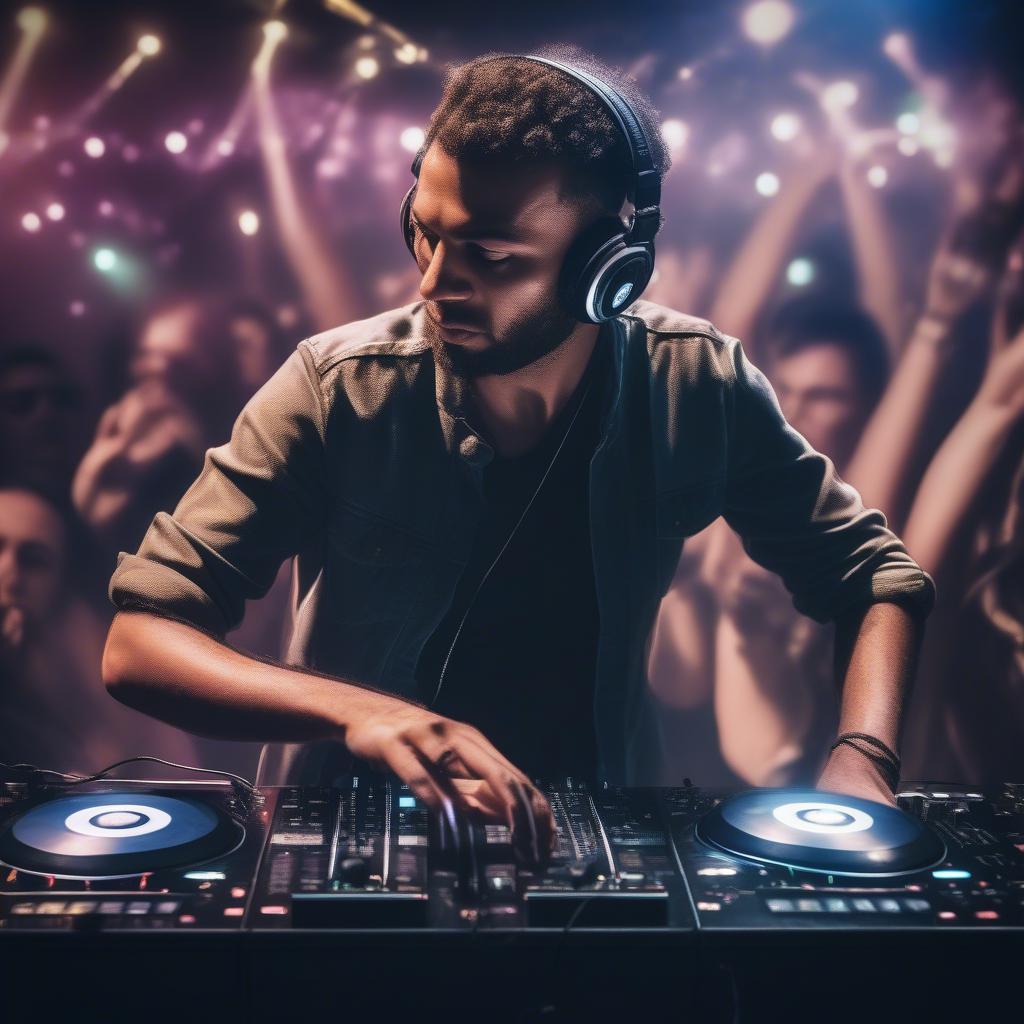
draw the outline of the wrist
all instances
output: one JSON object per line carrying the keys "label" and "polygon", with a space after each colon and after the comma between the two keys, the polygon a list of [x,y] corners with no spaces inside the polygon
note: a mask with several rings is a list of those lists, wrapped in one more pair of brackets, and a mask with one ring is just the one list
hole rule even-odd
{"label": "wrist", "polygon": [[942,352],[949,348],[952,337],[952,319],[944,314],[934,310],[926,310],[919,318],[915,324],[908,343]]}

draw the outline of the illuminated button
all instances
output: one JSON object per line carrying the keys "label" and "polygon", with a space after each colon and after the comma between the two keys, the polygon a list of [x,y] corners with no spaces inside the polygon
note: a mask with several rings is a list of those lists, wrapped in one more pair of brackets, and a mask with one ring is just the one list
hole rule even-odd
{"label": "illuminated button", "polygon": [[914,912],[925,912],[930,911],[931,905],[927,900],[918,898],[908,898],[903,900],[904,907],[908,910]]}
{"label": "illuminated button", "polygon": [[235,899],[243,899],[246,895],[246,888],[236,886],[231,889],[231,897]]}
{"label": "illuminated button", "polygon": [[138,813],[126,811],[115,811],[97,815],[90,821],[95,825],[102,828],[116,829],[135,826],[144,822],[144,816]]}
{"label": "illuminated button", "polygon": [[95,911],[98,902],[94,900],[81,900],[69,902],[65,912],[70,915],[78,915],[87,914]]}
{"label": "illuminated button", "polygon": [[889,898],[879,898],[877,901],[878,909],[887,913],[901,913],[901,907],[897,900]]}
{"label": "illuminated button", "polygon": [[959,879],[966,879],[971,877],[971,872],[960,869],[940,869],[932,871],[932,877],[938,879],[946,880]]}
{"label": "illuminated button", "polygon": [[399,808],[416,808],[416,801],[414,797],[410,796],[399,796]]}
{"label": "illuminated button", "polygon": [[697,907],[698,911],[709,912],[719,911],[721,908],[721,903],[714,901],[702,901],[697,903]]}
{"label": "illuminated button", "polygon": [[102,901],[99,906],[99,913],[104,914],[118,914],[123,912],[124,905],[124,901],[114,900],[112,901]]}
{"label": "illuminated button", "polygon": [[772,809],[773,817],[782,824],[795,830],[817,834],[837,834],[863,831],[871,828],[874,822],[872,816],[859,809],[839,804],[816,802],[794,802],[780,805]]}
{"label": "illuminated button", "polygon": [[191,871],[184,874],[184,877],[191,880],[222,880],[226,878],[226,873],[219,871]]}
{"label": "illuminated button", "polygon": [[238,907],[228,907],[224,909],[223,914],[226,917],[241,917],[244,913],[244,908]]}
{"label": "illuminated button", "polygon": [[826,910],[835,913],[850,913],[850,906],[846,899],[839,897],[826,897],[824,901]]}
{"label": "illuminated button", "polygon": [[287,907],[279,905],[265,905],[260,908],[260,914],[276,916],[287,915],[288,912]]}
{"label": "illuminated button", "polygon": [[773,913],[786,913],[793,912],[795,908],[792,900],[784,898],[770,898],[766,900],[766,905],[769,911]]}
{"label": "illuminated button", "polygon": [[127,912],[129,914],[141,915],[149,913],[152,905],[147,901],[132,901],[128,903]]}
{"label": "illuminated button", "polygon": [[999,918],[999,913],[994,910],[980,910],[975,912],[975,918],[982,920],[995,920]]}
{"label": "illuminated button", "polygon": [[177,912],[181,904],[181,901],[174,900],[170,901],[162,901],[157,903],[154,908],[154,912],[160,914],[169,914]]}
{"label": "illuminated button", "polygon": [[871,900],[866,898],[858,897],[851,900],[854,910],[859,912],[872,913],[876,912],[877,908]]}
{"label": "illuminated button", "polygon": [[822,809],[813,809],[808,811],[802,816],[804,820],[817,824],[826,825],[836,825],[843,824],[850,820],[849,816],[838,811]]}
{"label": "illuminated button", "polygon": [[796,909],[800,912],[817,913],[822,912],[823,908],[820,900],[812,898],[805,898],[796,900]]}
{"label": "illuminated button", "polygon": [[179,923],[185,925],[195,924],[196,920],[195,916],[191,914],[181,914],[178,919]]}
{"label": "illuminated button", "polygon": [[15,903],[11,908],[11,915],[30,915],[35,913],[35,904],[31,902]]}
{"label": "illuminated button", "polygon": [[64,913],[64,909],[66,905],[66,901],[44,901],[37,905],[36,913],[42,915],[55,915]]}
{"label": "illuminated button", "polygon": [[957,914],[953,911],[946,910],[938,912],[938,917],[942,920],[956,920]]}

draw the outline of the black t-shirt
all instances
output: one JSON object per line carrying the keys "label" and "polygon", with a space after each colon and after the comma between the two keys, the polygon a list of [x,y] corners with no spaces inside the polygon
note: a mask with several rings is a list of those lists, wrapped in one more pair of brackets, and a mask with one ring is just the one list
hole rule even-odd
{"label": "black t-shirt", "polygon": [[[532,777],[594,776],[597,762],[593,717],[593,694],[599,624],[589,529],[589,463],[598,441],[611,355],[606,338],[600,336],[579,386],[535,447],[517,458],[496,457],[482,470],[485,506],[469,562],[460,579],[451,606],[422,651],[416,672],[421,701],[431,704],[447,657],[442,687],[433,708],[439,714],[474,725],[512,762]],[[529,503],[550,463],[551,469],[533,503],[481,587],[484,576]]]}

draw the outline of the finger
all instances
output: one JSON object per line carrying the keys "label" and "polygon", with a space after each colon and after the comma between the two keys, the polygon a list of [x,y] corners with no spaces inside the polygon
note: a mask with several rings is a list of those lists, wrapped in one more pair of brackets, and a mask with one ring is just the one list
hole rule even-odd
{"label": "finger", "polygon": [[415,754],[412,749],[401,744],[389,744],[383,751],[388,767],[405,782],[413,793],[434,811],[441,811],[445,806],[457,802],[461,804],[461,797],[454,791],[446,792],[442,784],[432,775],[427,767]]}
{"label": "finger", "polygon": [[520,805],[518,797],[511,783],[513,776],[490,752],[482,749],[464,736],[457,741],[457,749],[462,759],[473,775],[484,780],[489,784],[497,799],[502,810],[502,817],[515,838],[521,839],[523,834],[522,829],[525,824],[525,809]]}
{"label": "finger", "polygon": [[554,818],[548,801],[532,782],[529,777],[503,755],[480,734],[471,730],[468,734],[468,741],[474,743],[482,753],[493,757],[501,763],[515,780],[521,785],[527,799],[524,801],[519,791],[516,790],[517,803],[524,807],[526,813],[532,816],[538,835],[538,842],[541,850],[549,849],[554,846],[556,828]]}
{"label": "finger", "polygon": [[469,771],[450,738],[446,729],[439,730],[428,727],[408,734],[405,742],[411,742],[419,752],[419,756],[432,766],[435,772],[458,778],[470,778]]}

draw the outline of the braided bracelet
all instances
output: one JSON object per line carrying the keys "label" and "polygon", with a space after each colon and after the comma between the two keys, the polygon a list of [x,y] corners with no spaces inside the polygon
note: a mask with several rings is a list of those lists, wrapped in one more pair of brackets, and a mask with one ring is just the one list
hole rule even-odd
{"label": "braided bracelet", "polygon": [[[880,770],[888,787],[895,793],[898,786],[900,774],[900,758],[885,744],[875,737],[868,734],[856,732],[848,732],[840,735],[830,748],[830,753],[843,744],[850,746],[874,763]],[[865,749],[859,745],[857,741],[868,744],[876,750]]]}

